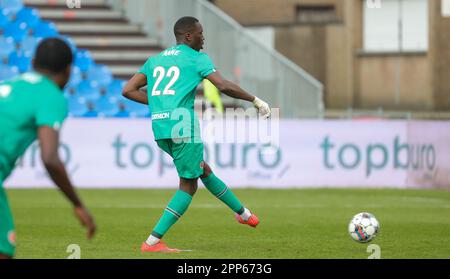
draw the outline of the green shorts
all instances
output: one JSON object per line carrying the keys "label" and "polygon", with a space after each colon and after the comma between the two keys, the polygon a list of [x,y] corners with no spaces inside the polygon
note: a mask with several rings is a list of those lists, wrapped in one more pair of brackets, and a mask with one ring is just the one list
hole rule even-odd
{"label": "green shorts", "polygon": [[175,142],[171,139],[161,139],[156,141],[159,147],[173,158],[173,161],[178,173],[179,177],[188,179],[199,178],[203,173],[203,153],[204,147],[203,143],[199,142]]}
{"label": "green shorts", "polygon": [[9,206],[8,201],[5,190],[2,185],[2,181],[0,179],[0,254],[5,254],[12,257],[15,251],[15,232],[12,215]]}

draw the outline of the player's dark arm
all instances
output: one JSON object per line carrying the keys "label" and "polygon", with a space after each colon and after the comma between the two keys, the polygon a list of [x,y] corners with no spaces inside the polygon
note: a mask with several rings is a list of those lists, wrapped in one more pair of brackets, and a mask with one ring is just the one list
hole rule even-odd
{"label": "player's dark arm", "polygon": [[148,97],[147,93],[139,89],[147,85],[147,79],[146,75],[139,73],[137,73],[128,81],[123,90],[122,95],[127,98],[136,102],[144,104],[148,104]]}
{"label": "player's dark arm", "polygon": [[58,132],[51,128],[47,126],[43,126],[39,128],[39,138],[41,153],[41,159],[51,178],[55,183],[62,191],[75,207],[82,207],[82,203],[77,195],[74,190],[69,180],[65,167],[61,161],[58,152],[58,147],[59,137]]}
{"label": "player's dark arm", "polygon": [[88,238],[90,238],[94,235],[96,227],[93,219],[82,203],[70,181],[64,165],[60,159],[58,152],[59,140],[59,133],[55,130],[47,126],[41,126],[38,131],[38,135],[40,146],[42,161],[48,173],[53,181],[61,190],[74,206],[75,214],[82,224],[88,228]]}
{"label": "player's dark arm", "polygon": [[255,96],[251,95],[234,83],[223,78],[220,73],[217,71],[205,77],[216,86],[218,90],[227,95],[233,98],[238,99],[246,100],[247,101],[252,102],[255,100]]}

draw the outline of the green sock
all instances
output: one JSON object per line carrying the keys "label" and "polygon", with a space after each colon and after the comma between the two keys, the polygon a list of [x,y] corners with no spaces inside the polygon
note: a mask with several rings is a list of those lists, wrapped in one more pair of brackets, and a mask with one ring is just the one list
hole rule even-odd
{"label": "green sock", "polygon": [[236,213],[240,214],[244,211],[244,207],[238,199],[230,189],[218,178],[212,172],[209,176],[201,179],[207,189],[214,195],[223,202],[231,209]]}
{"label": "green sock", "polygon": [[162,216],[159,220],[152,233],[152,235],[158,238],[162,238],[164,234],[168,231],[171,226],[177,222],[179,218],[183,215],[189,206],[192,200],[192,196],[182,190],[178,190],[173,197],[164,211]]}

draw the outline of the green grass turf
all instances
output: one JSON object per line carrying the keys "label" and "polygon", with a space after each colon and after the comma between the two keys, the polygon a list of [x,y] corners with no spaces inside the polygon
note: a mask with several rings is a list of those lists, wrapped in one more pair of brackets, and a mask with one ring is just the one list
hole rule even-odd
{"label": "green grass turf", "polygon": [[[139,248],[152,229],[175,190],[80,190],[81,195],[94,215],[98,225],[98,233],[93,241],[86,241],[84,232],[74,217],[68,202],[55,190],[22,190],[7,190],[17,230],[17,258],[65,258],[69,255],[66,251],[68,245],[74,243],[81,246],[81,258],[286,258],[354,258],[363,259],[369,256],[367,249],[369,244],[378,244],[381,248],[381,258],[450,258],[450,191],[375,189],[328,189],[294,190],[234,189],[237,196],[260,217],[261,223],[256,229],[236,223],[231,211],[205,190],[199,190],[193,200],[191,206],[182,218],[165,236],[165,240],[170,246],[193,251],[176,254],[141,254]],[[377,238],[368,244],[354,242],[347,233],[347,225],[353,215],[363,211],[373,212],[381,224],[381,231]]]}

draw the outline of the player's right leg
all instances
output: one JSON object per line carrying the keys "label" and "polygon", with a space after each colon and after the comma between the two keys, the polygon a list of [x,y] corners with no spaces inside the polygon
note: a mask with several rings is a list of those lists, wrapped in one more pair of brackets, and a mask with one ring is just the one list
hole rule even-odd
{"label": "player's right leg", "polygon": [[242,204],[232,191],[232,190],[227,187],[224,182],[217,177],[215,175],[208,164],[204,162],[204,173],[200,177],[206,188],[215,196],[228,206],[232,210],[236,213],[235,216],[238,222],[242,224],[246,224],[250,226],[255,227],[260,223],[258,217],[245,207]]}
{"label": "player's right leg", "polygon": [[5,190],[2,185],[0,180],[0,259],[5,259],[12,258],[14,254],[15,250],[15,233],[13,221],[11,212],[9,206],[8,201]]}
{"label": "player's right leg", "polygon": [[[180,180],[179,190],[175,194],[164,211],[162,216],[148,238],[142,245],[141,250],[144,252],[178,252],[181,250],[168,248],[161,240],[168,230],[178,221],[188,208],[197,189],[197,185],[198,178],[203,171],[200,165],[201,159],[195,159],[199,162],[194,164],[193,160],[198,156],[202,156],[203,149],[203,145],[184,143],[175,143],[170,139],[165,140],[158,140],[157,143],[159,147],[173,158]],[[196,154],[196,156],[190,156]]]}
{"label": "player's right leg", "polygon": [[166,244],[161,241],[162,238],[171,227],[178,221],[188,208],[197,189],[197,179],[190,179],[180,178],[180,189],[175,194],[164,211],[162,216],[146,241],[142,245],[141,250],[144,252],[181,252],[177,249],[168,248]]}

